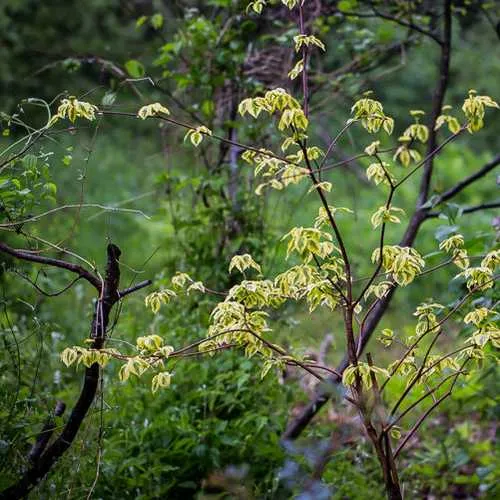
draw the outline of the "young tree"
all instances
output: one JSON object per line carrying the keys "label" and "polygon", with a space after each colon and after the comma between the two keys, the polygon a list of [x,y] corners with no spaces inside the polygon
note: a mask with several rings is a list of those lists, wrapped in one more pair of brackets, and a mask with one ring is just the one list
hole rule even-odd
{"label": "young tree", "polygon": [[[332,10],[346,17],[380,17],[431,39],[440,48],[439,72],[428,121],[424,122],[424,111],[411,110],[412,124],[401,128],[373,95],[366,93],[353,104],[350,116],[324,150],[315,144],[313,102],[321,80],[314,69],[327,46],[315,32],[315,14],[308,1],[284,0],[276,8],[285,9],[298,21],[293,41],[294,60],[288,77],[299,84],[297,97],[280,87],[268,90],[248,89],[256,94],[239,100],[240,88],[234,92],[228,120],[211,121],[223,134],[203,124],[191,124],[172,116],[171,110],[158,102],[141,107],[136,114],[117,111],[71,97],[64,100],[42,128],[28,134],[27,143],[15,154],[7,157],[0,169],[12,169],[33,143],[63,122],[115,116],[157,120],[185,130],[185,140],[200,149],[211,140],[220,145],[216,170],[223,164],[228,153],[233,163],[238,155],[254,169],[255,178],[260,179],[256,196],[271,188],[279,191],[307,181],[318,200],[318,214],[310,227],[294,227],[282,238],[287,241],[287,259],[294,259],[294,265],[273,277],[267,277],[249,252],[239,253],[231,259],[228,270],[243,273],[243,280],[226,290],[214,290],[182,271],[172,277],[172,289],[162,288],[146,297],[146,304],[154,313],[181,294],[197,292],[223,298],[212,311],[206,337],[185,347],[174,348],[158,335],[138,337],[133,351],[111,349],[104,344],[111,307],[124,296],[147,285],[149,281],[119,292],[119,248],[109,244],[106,277],[102,278],[87,260],[84,266],[40,255],[40,249],[17,249],[0,242],[0,251],[14,258],[66,269],[85,279],[99,291],[89,345],[65,348],[60,357],[67,366],[80,363],[86,366],[84,389],[65,427],[49,446],[46,437],[53,427],[44,428],[31,466],[20,480],[1,494],[1,498],[20,498],[26,495],[69,447],[93,401],[102,369],[112,358],[121,363],[120,380],[152,372],[152,392],[169,386],[172,374],[163,367],[173,359],[191,356],[197,351],[210,354],[231,348],[241,348],[246,356],[262,357],[262,377],[275,368],[296,366],[322,381],[345,385],[344,399],[356,409],[380,464],[388,499],[403,498],[397,463],[402,451],[429,415],[451,394],[460,377],[466,377],[500,343],[493,290],[500,258],[499,250],[493,247],[481,255],[469,255],[464,237],[453,230],[443,237],[438,250],[448,257],[430,269],[416,246],[417,235],[424,222],[439,216],[442,205],[499,165],[499,156],[438,195],[432,195],[431,185],[437,157],[447,145],[482,129],[487,108],[500,108],[495,100],[470,89],[460,111],[446,104],[452,42],[454,10],[459,6],[451,0],[425,4],[424,14],[400,3],[385,11],[385,2],[337,2]],[[342,317],[346,354],[337,369],[299,357],[272,342],[270,312],[289,302],[306,303],[312,315],[320,306]],[[365,175],[386,198],[382,206],[374,206],[371,220],[358,222],[366,230],[377,231],[378,245],[370,250],[372,273],[367,277],[356,275],[355,257],[346,242],[343,215],[353,210],[335,205],[335,184],[325,178],[338,167],[361,157],[371,160]],[[457,266],[456,278],[464,283],[467,290],[449,305],[423,300],[413,313],[418,318],[411,337],[384,328],[378,337],[386,347],[397,343],[403,349],[387,367],[377,366],[371,354],[364,352],[398,288],[416,288],[415,280],[430,273],[437,274],[447,265]],[[400,241],[395,245],[392,224],[401,224],[403,210],[394,205],[402,188],[419,174],[420,180],[416,205]],[[358,156],[330,164],[332,153],[351,130],[359,128],[374,137]],[[330,397],[331,389],[322,385],[318,394],[283,434],[285,439],[296,438]],[[454,342],[452,349],[440,353],[438,345],[454,317],[461,317],[471,331],[464,343]],[[4,207],[7,219],[0,229],[25,235],[23,226],[41,216],[28,216],[14,204]],[[251,125],[235,125],[237,113],[252,120],[263,119],[266,128],[275,127],[261,144]],[[246,7],[250,15],[261,15],[273,7],[263,0],[255,0]],[[487,202],[461,210],[464,215],[499,206],[498,201]],[[396,382],[402,388],[395,399],[389,399],[387,387]],[[402,131],[396,141],[389,140],[395,129]],[[229,192],[236,185],[229,175]],[[481,297],[480,306],[472,300]]]}

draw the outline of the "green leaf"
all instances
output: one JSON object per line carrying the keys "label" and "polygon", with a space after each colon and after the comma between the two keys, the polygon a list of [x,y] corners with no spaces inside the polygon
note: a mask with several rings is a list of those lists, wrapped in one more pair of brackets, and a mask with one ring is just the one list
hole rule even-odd
{"label": "green leaf", "polygon": [[49,183],[44,184],[43,189],[50,195],[55,195],[57,191],[57,185],[51,182],[47,182]]}
{"label": "green leaf", "polygon": [[342,1],[338,2],[337,8],[341,11],[349,11],[356,7],[357,1],[353,0],[340,0]]}
{"label": "green leaf", "polygon": [[140,27],[141,26],[147,21],[148,17],[143,15],[144,16],[139,17],[136,22],[136,27]]}
{"label": "green leaf", "polygon": [[141,78],[145,73],[145,69],[141,62],[137,60],[130,60],[125,63],[125,68],[128,74],[133,78]]}
{"label": "green leaf", "polygon": [[164,19],[162,14],[158,13],[152,16],[150,22],[154,29],[159,29],[163,26],[164,22]]}
{"label": "green leaf", "polygon": [[115,92],[106,92],[101,101],[104,106],[109,106],[113,105],[115,101],[117,96]]}
{"label": "green leaf", "polygon": [[204,100],[201,106],[202,112],[203,112],[205,116],[210,117],[212,116],[215,110],[215,106],[212,100]]}
{"label": "green leaf", "polygon": [[22,160],[24,164],[28,170],[33,170],[36,168],[38,160],[36,156],[32,154],[28,154]]}

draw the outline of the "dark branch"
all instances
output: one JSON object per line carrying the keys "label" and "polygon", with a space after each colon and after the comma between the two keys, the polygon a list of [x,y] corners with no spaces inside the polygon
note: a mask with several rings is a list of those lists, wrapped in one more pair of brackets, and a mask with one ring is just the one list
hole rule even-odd
{"label": "dark branch", "polygon": [[483,210],[490,209],[499,208],[500,206],[500,200],[495,202],[482,204],[480,205],[468,207],[462,210],[462,214],[467,214],[472,213]]}
{"label": "dark branch", "polygon": [[[464,208],[460,211],[462,215],[490,209],[500,208],[500,200],[494,202],[481,204],[474,206]],[[429,212],[426,217],[429,218],[434,218],[438,217],[442,212]]]}
{"label": "dark branch", "polygon": [[118,292],[119,297],[122,298],[134,292],[139,290],[152,284],[152,280],[145,280],[135,285],[122,290]]}
{"label": "dark branch", "polygon": [[0,241],[0,251],[8,254],[15,258],[26,261],[39,263],[50,266],[64,269],[77,274],[81,277],[85,279],[99,291],[101,290],[101,280],[96,276],[81,266],[63,260],[46,257],[36,254],[26,250],[15,249]]}
{"label": "dark branch", "polygon": [[28,276],[14,269],[13,272],[22,278],[30,283],[38,292],[47,297],[55,297],[61,295],[69,289],[83,277],[78,276],[71,281],[70,283],[60,290],[56,292],[48,292],[44,290],[34,281]]}
{"label": "dark branch", "polygon": [[434,207],[442,203],[447,201],[455,196],[471,184],[478,180],[482,178],[488,173],[497,167],[500,163],[500,154],[499,154],[489,162],[480,169],[474,173],[464,179],[438,197],[433,203]]}
{"label": "dark branch", "polygon": [[381,18],[395,23],[399,25],[410,29],[430,38],[440,45],[443,43],[434,33],[427,31],[414,23],[408,22],[381,12],[375,9],[372,4],[373,13],[366,13],[360,12],[346,11],[336,8],[335,7],[335,11],[343,15],[348,17],[367,18]]}
{"label": "dark branch", "polygon": [[[54,420],[51,415],[48,418],[30,451],[28,456],[29,460],[33,463],[37,461],[45,449],[55,429],[56,425]],[[65,402],[59,401],[56,404],[54,411],[54,417],[58,417],[62,416],[66,408]]]}
{"label": "dark branch", "polygon": [[429,129],[429,137],[427,147],[426,161],[424,166],[424,170],[420,186],[417,206],[419,207],[424,205],[429,194],[431,179],[433,171],[435,155],[430,154],[437,149],[437,133],[435,127],[438,116],[441,114],[445,95],[448,87],[450,66],[452,26],[451,0],[444,0],[444,13],[443,42],[441,45],[441,54],[439,66],[439,78],[434,92],[432,106],[431,117],[428,125]]}
{"label": "dark branch", "polygon": [[[37,458],[35,453],[35,460],[19,481],[10,487],[0,492],[0,500],[14,500],[25,498],[28,494],[46,475],[61,456],[68,450],[75,438],[96,396],[100,378],[100,366],[96,363],[85,369],[84,383],[78,399],[66,424],[60,434],[48,448]],[[115,303],[121,298],[118,290],[120,274],[119,265],[120,249],[111,243],[107,248],[107,267],[103,287],[99,287],[99,296],[96,302],[93,320],[91,326],[90,336],[93,340],[91,348],[100,349],[104,346],[106,330],[109,322],[110,312]],[[67,269],[68,263],[63,262],[64,266],[55,265]]]}
{"label": "dark branch", "polygon": [[393,22],[401,26],[408,28],[412,31],[418,32],[430,38],[440,45],[445,45],[446,41],[441,40],[438,36],[431,32],[427,31],[414,23],[405,21],[401,19],[384,13],[376,9],[373,3],[374,2],[370,2],[374,13],[379,17],[386,20]]}
{"label": "dark branch", "polygon": [[432,411],[436,408],[446,399],[451,395],[456,384],[459,376],[463,373],[463,370],[470,359],[471,358],[467,358],[462,364],[459,371],[456,373],[454,378],[449,389],[428,408],[421,416],[399,444],[394,454],[394,458],[396,458],[407,443],[415,434],[420,426],[423,424]]}

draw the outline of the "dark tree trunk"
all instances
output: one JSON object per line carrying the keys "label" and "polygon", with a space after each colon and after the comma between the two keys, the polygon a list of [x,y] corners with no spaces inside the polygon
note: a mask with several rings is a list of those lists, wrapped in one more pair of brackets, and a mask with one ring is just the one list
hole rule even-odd
{"label": "dark tree trunk", "polygon": [[[13,500],[25,498],[29,493],[46,475],[57,461],[69,448],[73,442],[97,394],[100,377],[100,366],[94,362],[85,372],[83,386],[79,397],[62,432],[45,451],[38,456],[38,451],[32,458],[32,465],[16,483],[0,493],[0,500]],[[105,279],[101,286],[101,291],[95,305],[94,314],[91,327],[90,336],[93,340],[91,347],[95,349],[103,348],[111,309],[121,296],[118,290],[120,274],[119,267],[119,259],[121,252],[117,246],[110,244],[107,248],[107,266]],[[43,443],[45,448],[48,443]]]}

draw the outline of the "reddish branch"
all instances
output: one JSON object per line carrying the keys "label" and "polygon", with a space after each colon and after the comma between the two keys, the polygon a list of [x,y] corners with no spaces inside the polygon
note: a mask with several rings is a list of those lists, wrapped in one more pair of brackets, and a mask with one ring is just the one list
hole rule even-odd
{"label": "reddish branch", "polygon": [[415,434],[419,428],[425,421],[432,411],[437,408],[440,404],[452,394],[453,389],[456,384],[459,377],[463,372],[464,367],[471,358],[467,358],[462,365],[459,370],[455,375],[451,384],[448,390],[440,397],[422,414],[414,425],[399,444],[394,454],[394,458],[396,458],[408,442]]}
{"label": "reddish branch", "polygon": [[[410,220],[399,246],[413,246],[415,240],[421,225],[425,220],[428,209],[423,207],[428,198],[433,170],[435,154],[438,148],[437,141],[437,133],[435,129],[435,122],[441,111],[448,84],[451,44],[452,21],[451,14],[451,0],[444,0],[443,40],[440,44],[441,52],[439,68],[439,78],[434,92],[431,116],[429,127],[430,133],[424,170],[420,186],[416,209]],[[298,437],[328,400],[331,394],[331,390],[322,388],[317,395],[289,425],[283,435],[283,439],[294,439]],[[391,288],[385,296],[378,301],[365,319],[364,325],[359,336],[357,349],[360,354],[364,349],[380,320],[384,315],[392,299],[395,288]],[[350,365],[347,354],[335,371],[342,373]],[[337,376],[332,376],[327,379],[332,384],[341,383],[341,378]]]}

